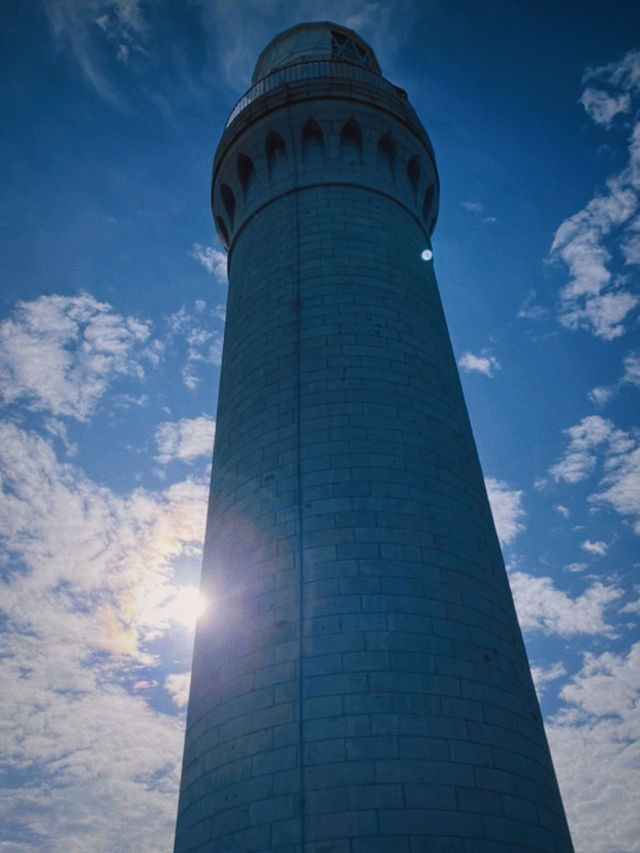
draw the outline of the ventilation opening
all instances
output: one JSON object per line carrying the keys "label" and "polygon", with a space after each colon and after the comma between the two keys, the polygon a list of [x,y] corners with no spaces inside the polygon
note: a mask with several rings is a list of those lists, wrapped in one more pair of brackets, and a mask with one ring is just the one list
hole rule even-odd
{"label": "ventilation opening", "polygon": [[221,195],[231,227],[233,227],[235,208],[235,198],[232,190],[227,184],[221,184]]}
{"label": "ventilation opening", "polygon": [[362,156],[362,133],[359,125],[354,119],[350,119],[343,127],[340,136],[340,141],[341,151],[344,157],[348,160],[350,165],[355,166],[357,162],[361,160]]}
{"label": "ventilation opening", "polygon": [[420,160],[417,154],[409,159],[407,167],[407,173],[414,195],[414,199],[416,198],[421,172]]}
{"label": "ventilation opening", "polygon": [[255,174],[255,170],[253,162],[249,156],[239,153],[237,160],[237,173],[239,182],[245,197]]}
{"label": "ventilation opening", "polygon": [[305,164],[316,163],[322,162],[324,155],[324,139],[322,131],[317,121],[310,117],[303,126],[301,138],[302,148],[302,159]]}
{"label": "ventilation opening", "polygon": [[386,132],[380,139],[378,143],[377,155],[378,163],[381,169],[386,172],[389,177],[393,178],[395,160],[396,158],[396,144],[390,132]]}
{"label": "ventilation opening", "polygon": [[272,174],[274,170],[284,164],[286,157],[286,147],[283,139],[277,132],[270,131],[266,138],[265,149],[269,173]]}
{"label": "ventilation opening", "polygon": [[216,223],[217,229],[223,245],[225,249],[229,247],[230,240],[229,239],[229,234],[223,219],[219,216],[216,216]]}

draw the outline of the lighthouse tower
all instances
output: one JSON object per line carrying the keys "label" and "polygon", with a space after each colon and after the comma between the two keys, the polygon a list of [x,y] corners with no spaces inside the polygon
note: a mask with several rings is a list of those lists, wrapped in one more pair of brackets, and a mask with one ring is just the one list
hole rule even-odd
{"label": "lighthouse tower", "polygon": [[251,88],[231,113],[215,157],[212,202],[218,234],[228,251],[229,293],[202,584],[211,605],[196,636],[175,847],[176,853],[515,853],[569,853],[573,850],[480,468],[434,275],[431,237],[437,217],[439,186],[432,144],[403,91],[384,79],[371,48],[353,31],[329,23],[302,24],[277,36],[259,56]]}

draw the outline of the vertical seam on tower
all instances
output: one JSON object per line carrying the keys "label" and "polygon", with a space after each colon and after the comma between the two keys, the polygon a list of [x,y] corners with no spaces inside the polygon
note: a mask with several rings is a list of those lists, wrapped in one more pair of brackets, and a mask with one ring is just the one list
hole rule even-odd
{"label": "vertical seam on tower", "polygon": [[[296,263],[295,274],[296,289],[295,293],[296,353],[296,467],[297,491],[299,591],[299,651],[298,696],[299,715],[298,726],[299,756],[299,794],[300,852],[304,853],[306,844],[305,831],[304,743],[303,686],[304,642],[304,565],[301,448],[301,299],[300,272],[300,193],[294,193]],[[288,109],[288,121],[293,162],[295,186],[298,187],[298,166],[296,145],[291,119],[291,114]]]}

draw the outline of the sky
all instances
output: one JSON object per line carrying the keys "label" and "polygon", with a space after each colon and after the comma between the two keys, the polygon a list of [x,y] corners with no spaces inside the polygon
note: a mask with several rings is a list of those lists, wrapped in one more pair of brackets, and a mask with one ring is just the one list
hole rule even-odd
{"label": "sky", "polygon": [[434,144],[441,182],[440,216],[433,240],[435,267],[495,518],[576,848],[583,853],[640,852],[640,548],[640,274],[640,6],[618,0],[514,1],[428,0],[153,0],[1,0],[0,57],[2,285],[0,289],[0,853],[170,853],[175,818],[194,621],[201,607],[198,583],[225,314],[226,260],[213,229],[209,201],[212,158],[228,114],[249,85],[256,56],[275,34],[304,20],[332,20],[355,29],[373,46],[385,76],[406,90]]}

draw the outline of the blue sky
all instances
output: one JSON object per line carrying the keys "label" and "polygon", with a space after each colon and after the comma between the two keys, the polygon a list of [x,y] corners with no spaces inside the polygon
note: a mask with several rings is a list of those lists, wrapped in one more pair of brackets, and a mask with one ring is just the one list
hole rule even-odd
{"label": "blue sky", "polygon": [[171,849],[221,350],[226,293],[225,258],[213,234],[209,204],[210,164],[226,118],[248,84],[257,54],[276,33],[303,20],[331,19],[356,29],[373,45],[386,77],[406,89],[433,142],[441,178],[441,213],[434,237],[435,266],[485,474],[577,849],[586,853],[640,852],[637,792],[640,788],[640,593],[639,268],[640,260],[640,7],[622,2],[471,3],[461,0],[305,2],[88,0],[43,0],[26,4],[2,3],[2,193],[0,203],[3,267],[0,301],[0,540],[0,684],[0,853],[167,853]]}

